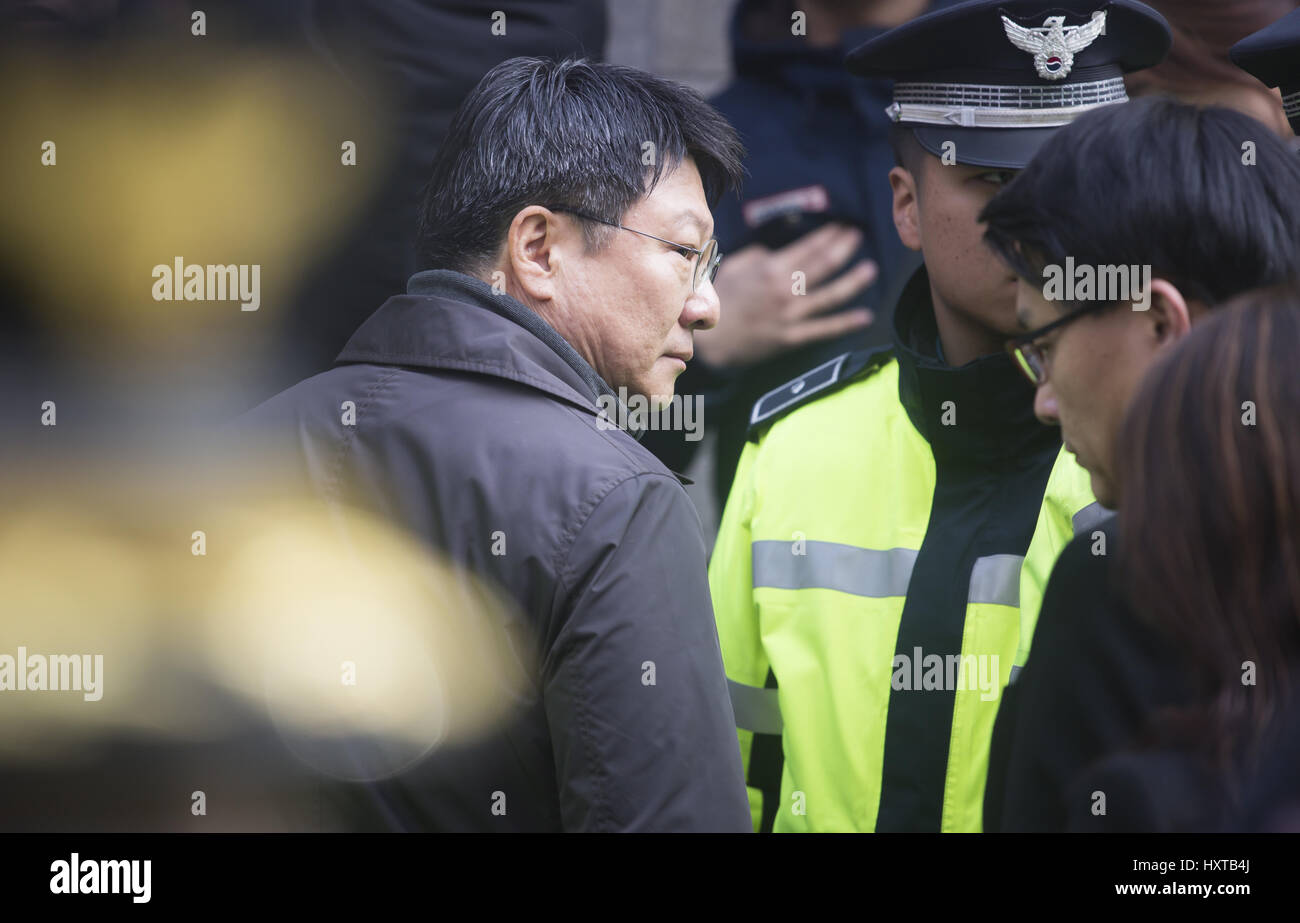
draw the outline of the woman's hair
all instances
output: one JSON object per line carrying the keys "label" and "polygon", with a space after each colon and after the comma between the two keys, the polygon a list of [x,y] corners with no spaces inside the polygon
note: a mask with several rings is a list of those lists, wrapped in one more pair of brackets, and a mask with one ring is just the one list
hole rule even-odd
{"label": "woman's hair", "polygon": [[1194,705],[1157,719],[1160,733],[1200,742],[1196,748],[1225,770],[1259,744],[1275,712],[1293,695],[1300,672],[1300,288],[1293,285],[1250,292],[1214,311],[1148,373],[1125,420],[1118,452],[1121,490],[1119,576],[1133,609],[1179,647],[1170,656],[1188,658]]}

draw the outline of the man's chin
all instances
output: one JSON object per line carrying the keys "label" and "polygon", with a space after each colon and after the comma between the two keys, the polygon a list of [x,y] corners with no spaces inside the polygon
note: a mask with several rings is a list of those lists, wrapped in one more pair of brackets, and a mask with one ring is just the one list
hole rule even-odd
{"label": "man's chin", "polygon": [[670,405],[674,394],[674,389],[671,384],[665,388],[663,387],[654,390],[646,395],[650,408],[654,411],[658,411]]}
{"label": "man's chin", "polygon": [[1090,484],[1092,492],[1099,503],[1108,510],[1114,510],[1118,508],[1118,498],[1116,488],[1109,479],[1096,472],[1090,472]]}
{"label": "man's chin", "polygon": [[658,376],[653,380],[638,382],[634,385],[628,387],[627,392],[629,396],[637,395],[644,399],[652,410],[658,410],[668,406],[671,402],[675,391],[675,381],[676,375],[669,377]]}

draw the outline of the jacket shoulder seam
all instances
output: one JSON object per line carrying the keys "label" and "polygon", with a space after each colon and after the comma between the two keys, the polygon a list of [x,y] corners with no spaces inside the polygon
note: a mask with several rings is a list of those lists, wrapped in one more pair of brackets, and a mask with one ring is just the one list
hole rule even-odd
{"label": "jacket shoulder seam", "polygon": [[569,556],[576,541],[588,524],[592,516],[609,495],[628,482],[642,477],[659,478],[682,490],[679,480],[668,473],[649,471],[638,471],[623,474],[605,485],[595,493],[579,508],[577,517],[562,535],[553,563],[557,576],[567,587],[570,564]]}
{"label": "jacket shoulder seam", "polygon": [[[339,485],[345,458],[358,437],[356,426],[347,426],[338,438],[328,472],[323,479],[322,488],[327,495],[336,499],[341,499]],[[390,369],[379,375],[366,389],[357,405],[356,412],[358,419],[362,419],[364,410],[372,405],[377,395],[391,383],[400,373],[401,369]]]}
{"label": "jacket shoulder seam", "polygon": [[[680,487],[675,478],[656,472],[635,472],[624,476],[610,483],[584,503],[577,521],[562,536],[553,564],[562,597],[566,597],[572,588],[573,581],[569,572],[569,555],[578,537],[586,527],[595,511],[617,489],[630,481],[646,476],[662,479]],[[576,705],[583,737],[583,747],[598,783],[599,800],[594,807],[598,829],[615,830],[611,801],[608,792],[608,772],[599,758],[594,736],[590,728],[590,691],[582,664],[575,671],[581,685],[582,693]]]}

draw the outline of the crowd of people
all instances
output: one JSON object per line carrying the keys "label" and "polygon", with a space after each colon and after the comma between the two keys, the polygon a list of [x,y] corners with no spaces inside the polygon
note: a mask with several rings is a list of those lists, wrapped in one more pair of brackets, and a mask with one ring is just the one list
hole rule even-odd
{"label": "crowd of people", "polygon": [[[1296,121],[1296,13],[1237,46],[1238,61],[1280,89],[1281,101],[1242,70],[1237,109],[1163,89],[1130,101],[1125,80],[1164,62],[1177,34],[1159,12],[1139,2],[1047,4],[1034,0],[970,0],[883,23],[864,18],[798,52],[769,7],[745,3],[737,14],[739,82],[718,100],[735,125],[689,90],[642,73],[578,60],[515,59],[492,69],[462,105],[437,156],[420,220],[424,270],[355,333],[335,368],[263,404],[249,417],[321,479],[314,457],[336,459],[321,487],[345,483],[464,566],[510,588],[539,637],[543,679],[481,771],[427,788],[418,774],[383,783],[381,799],[413,787],[426,793],[401,819],[412,827],[489,824],[486,776],[530,792],[520,823],[576,829],[923,831],[1249,828],[1276,822],[1295,793],[1264,780],[1283,747],[1300,667],[1297,460],[1287,422],[1297,383],[1285,356],[1300,269],[1300,162],[1274,109]],[[600,426],[599,400],[641,394],[662,405],[682,385],[697,331],[720,453],[716,470],[726,509],[710,553],[677,477],[674,435]],[[819,155],[777,181],[773,135],[806,146],[791,122],[807,125]],[[331,410],[350,394],[366,394],[365,423],[340,429]],[[890,307],[865,313],[857,299],[871,285],[897,292]],[[498,522],[516,550],[493,556],[486,535]],[[753,164],[760,188],[734,199],[743,163]],[[830,66],[836,42],[852,38],[843,73]],[[822,143],[815,132],[822,105],[838,134]],[[738,250],[718,267],[714,235]],[[757,318],[778,334],[756,344]],[[789,97],[771,82],[806,81]],[[768,93],[760,109],[746,81]]]}
{"label": "crowd of people", "polygon": [[[848,3],[739,0],[731,32],[735,78],[712,103],[679,82],[597,59],[587,37],[556,27],[556,48],[455,60],[461,83],[416,70],[393,170],[365,219],[384,231],[316,277],[289,327],[315,328],[288,369],[301,380],[238,417],[239,444],[332,510],[364,510],[511,604],[500,634],[519,664],[490,729],[435,746],[401,770],[331,785],[341,829],[787,832],[1172,831],[1300,830],[1300,370],[1300,8],[1288,0],[1143,3],[1136,0],[858,0]],[[633,400],[671,409],[675,397],[702,399],[717,523],[686,492],[699,433],[622,413]],[[465,96],[437,129],[417,110],[423,86]],[[455,690],[429,708],[464,707]]]}

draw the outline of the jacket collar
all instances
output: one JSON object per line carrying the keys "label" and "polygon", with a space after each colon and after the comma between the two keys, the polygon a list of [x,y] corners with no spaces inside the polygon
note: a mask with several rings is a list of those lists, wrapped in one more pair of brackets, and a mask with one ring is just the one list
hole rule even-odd
{"label": "jacket collar", "polygon": [[[966,463],[999,463],[1029,456],[1060,445],[1059,429],[1039,423],[1033,412],[1034,389],[1005,352],[980,357],[958,368],[950,366],[937,355],[938,335],[927,271],[923,265],[915,272],[903,290],[894,315],[895,348],[899,363],[899,396],[911,422],[932,447],[936,460],[949,459]],[[951,400],[955,420],[950,426],[943,423],[946,402]]]}
{"label": "jacket collar", "polygon": [[[335,362],[362,362],[464,371],[506,379],[537,389],[595,414],[603,412],[596,402],[603,396],[617,403],[617,395],[581,355],[537,314],[508,295],[497,292],[480,279],[450,270],[429,270],[415,274],[408,282],[407,295],[391,297],[355,332]],[[629,428],[629,433],[639,439],[641,434]]]}

